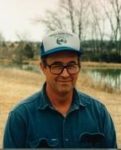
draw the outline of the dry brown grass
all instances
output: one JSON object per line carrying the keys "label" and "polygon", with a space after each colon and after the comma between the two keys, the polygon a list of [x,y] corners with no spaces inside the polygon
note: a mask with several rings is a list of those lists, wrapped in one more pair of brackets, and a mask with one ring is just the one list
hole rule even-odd
{"label": "dry brown grass", "polygon": [[[1,69],[0,67],[0,146],[1,148],[3,133],[4,129],[6,120],[8,115],[8,113],[12,108],[17,103],[22,99],[30,95],[40,89],[40,88],[44,81],[43,75],[31,72],[23,71],[15,69]],[[81,74],[81,75],[78,80],[77,85],[77,86],[80,90],[98,98],[106,105],[108,109],[111,114],[116,126],[118,143],[119,143],[121,149],[121,98],[120,100],[121,95],[119,92],[118,94],[112,93],[107,93],[102,90],[98,90],[98,88],[92,88],[92,82],[90,78],[84,74]]]}

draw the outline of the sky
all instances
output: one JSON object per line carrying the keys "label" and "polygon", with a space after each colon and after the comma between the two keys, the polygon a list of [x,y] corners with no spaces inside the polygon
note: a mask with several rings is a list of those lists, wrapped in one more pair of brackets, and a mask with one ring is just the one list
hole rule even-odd
{"label": "sky", "polygon": [[0,32],[3,36],[6,41],[15,41],[19,39],[20,38],[26,38],[27,40],[36,41],[40,41],[44,35],[45,33],[45,28],[42,24],[38,23],[35,23],[34,19],[41,17],[41,16],[44,17],[46,12],[46,10],[53,10],[57,8],[56,5],[57,7],[58,0],[0,0]]}

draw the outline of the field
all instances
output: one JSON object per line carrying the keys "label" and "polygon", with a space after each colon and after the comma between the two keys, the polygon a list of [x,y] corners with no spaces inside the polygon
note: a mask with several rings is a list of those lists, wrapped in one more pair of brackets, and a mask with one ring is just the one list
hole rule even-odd
{"label": "field", "polygon": [[[8,113],[19,101],[37,91],[40,89],[44,81],[44,78],[42,73],[36,73],[32,72],[9,68],[0,68],[0,149],[2,146],[2,141],[5,124],[8,114]],[[102,90],[100,87],[101,86],[94,87],[92,81],[89,77],[82,73],[81,74],[77,83],[77,87],[82,91],[97,98],[104,103],[107,107],[114,121],[117,133],[117,139],[119,147],[120,149],[121,147],[121,93],[114,93],[116,92],[108,93]]]}

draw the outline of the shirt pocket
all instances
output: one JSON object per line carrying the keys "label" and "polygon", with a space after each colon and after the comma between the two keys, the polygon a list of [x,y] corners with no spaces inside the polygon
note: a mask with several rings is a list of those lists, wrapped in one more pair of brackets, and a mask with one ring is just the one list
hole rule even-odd
{"label": "shirt pocket", "polygon": [[59,140],[55,139],[42,138],[29,142],[29,147],[32,148],[56,148],[58,145],[58,141]]}
{"label": "shirt pocket", "polygon": [[99,132],[94,133],[86,132],[80,135],[80,141],[81,147],[86,148],[104,148],[105,146],[105,142],[104,144],[105,140],[105,137],[103,133]]}

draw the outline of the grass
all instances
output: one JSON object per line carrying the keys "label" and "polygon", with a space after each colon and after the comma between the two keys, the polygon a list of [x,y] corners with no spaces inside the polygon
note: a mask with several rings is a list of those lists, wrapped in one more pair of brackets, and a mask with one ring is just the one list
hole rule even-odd
{"label": "grass", "polygon": [[[40,72],[40,74],[32,72],[24,71],[16,69],[6,68],[7,69],[1,68],[0,69],[0,141],[0,149],[1,147],[2,141],[5,124],[9,111],[22,99],[26,97],[39,90],[42,85],[44,81],[43,73],[42,75]],[[114,121],[117,133],[117,138],[120,149],[121,147],[121,101],[120,96],[121,98],[121,93],[108,93],[101,89],[99,84],[95,88],[93,85],[93,81],[89,77],[82,73],[81,74],[77,82],[77,86],[81,91],[86,93],[92,96],[97,98],[104,103],[107,107]]]}

